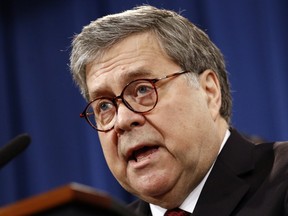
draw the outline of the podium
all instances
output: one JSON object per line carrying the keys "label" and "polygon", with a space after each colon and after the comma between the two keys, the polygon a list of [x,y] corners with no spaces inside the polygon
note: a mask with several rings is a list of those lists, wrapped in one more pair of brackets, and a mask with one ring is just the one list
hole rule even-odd
{"label": "podium", "polygon": [[67,185],[54,189],[45,193],[28,198],[7,206],[0,208],[0,216],[24,216],[28,215],[43,216],[90,216],[94,215],[105,216],[137,216],[123,205],[113,199],[106,194],[98,191],[88,186],[83,185],[76,183],[72,183]]}

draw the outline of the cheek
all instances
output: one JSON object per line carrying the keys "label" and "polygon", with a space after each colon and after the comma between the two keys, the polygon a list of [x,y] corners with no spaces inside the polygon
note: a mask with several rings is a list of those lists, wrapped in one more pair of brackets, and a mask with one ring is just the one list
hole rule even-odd
{"label": "cheek", "polygon": [[105,134],[103,135],[99,135],[99,137],[101,145],[105,159],[112,173],[116,173],[119,168],[119,166],[118,168],[119,163],[115,162],[119,160],[119,157],[117,147],[117,143],[115,139],[109,134]]}
{"label": "cheek", "polygon": [[181,134],[187,138],[187,134],[194,130],[199,130],[200,125],[202,117],[206,111],[196,103],[191,103],[191,100],[188,101],[187,99],[180,100],[174,99],[176,100],[171,99],[173,103],[164,103],[159,106],[151,118],[151,121],[164,136],[165,133],[164,137],[172,135]]}
{"label": "cheek", "polygon": [[193,160],[197,161],[200,156],[203,139],[207,136],[206,131],[208,129],[210,120],[209,119],[210,114],[208,109],[204,102],[201,98],[195,97],[192,99],[187,99],[188,95],[185,97],[179,97],[174,99],[174,103],[166,103],[158,107],[157,116],[155,113],[154,125],[157,129],[162,135],[165,141],[167,147],[169,151],[185,163],[184,159],[185,160]]}

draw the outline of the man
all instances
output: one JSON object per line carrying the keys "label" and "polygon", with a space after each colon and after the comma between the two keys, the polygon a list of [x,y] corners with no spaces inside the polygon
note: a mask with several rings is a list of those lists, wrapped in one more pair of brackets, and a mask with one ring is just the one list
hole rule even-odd
{"label": "man", "polygon": [[84,27],[81,33],[74,38],[71,56],[71,69],[73,76],[83,95],[89,102],[82,115],[92,127],[97,130],[106,161],[114,176],[126,190],[137,196],[139,200],[129,206],[136,212],[145,215],[163,215],[168,210],[181,209],[194,215],[288,215],[288,196],[287,192],[288,178],[288,170],[287,143],[275,143],[255,145],[242,138],[230,125],[231,109],[231,95],[224,62],[221,52],[210,40],[206,34],[183,17],[171,11],[162,10],[149,6],[141,6],[125,12],[101,18]]}

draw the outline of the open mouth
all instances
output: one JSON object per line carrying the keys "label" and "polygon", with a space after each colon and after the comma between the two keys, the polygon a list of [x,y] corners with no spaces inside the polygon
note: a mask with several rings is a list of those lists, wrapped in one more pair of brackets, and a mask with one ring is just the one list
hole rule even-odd
{"label": "open mouth", "polygon": [[138,149],[134,151],[133,152],[129,159],[129,160],[133,160],[137,162],[139,162],[145,159],[155,152],[156,151],[158,150],[159,146],[145,146],[143,147]]}

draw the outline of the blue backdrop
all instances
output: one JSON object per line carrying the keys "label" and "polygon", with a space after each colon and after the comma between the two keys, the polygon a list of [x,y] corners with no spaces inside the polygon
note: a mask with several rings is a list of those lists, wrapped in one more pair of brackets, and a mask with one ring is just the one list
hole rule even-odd
{"label": "blue backdrop", "polygon": [[233,115],[233,125],[246,134],[257,135],[268,140],[288,140],[288,84],[288,52],[288,0],[179,0],[175,1],[155,0],[136,1],[90,0],[0,0],[0,147],[20,133],[27,132],[32,136],[32,143],[26,151],[0,171],[0,205],[4,205],[73,181],[85,184],[107,192],[112,196],[127,203],[133,198],[123,190],[114,179],[106,166],[96,134],[79,116],[85,104],[71,78],[68,66],[71,39],[74,33],[79,33],[84,25],[99,17],[110,13],[119,12],[144,3],[178,11],[205,30],[224,53],[227,63],[232,85],[234,102]]}

